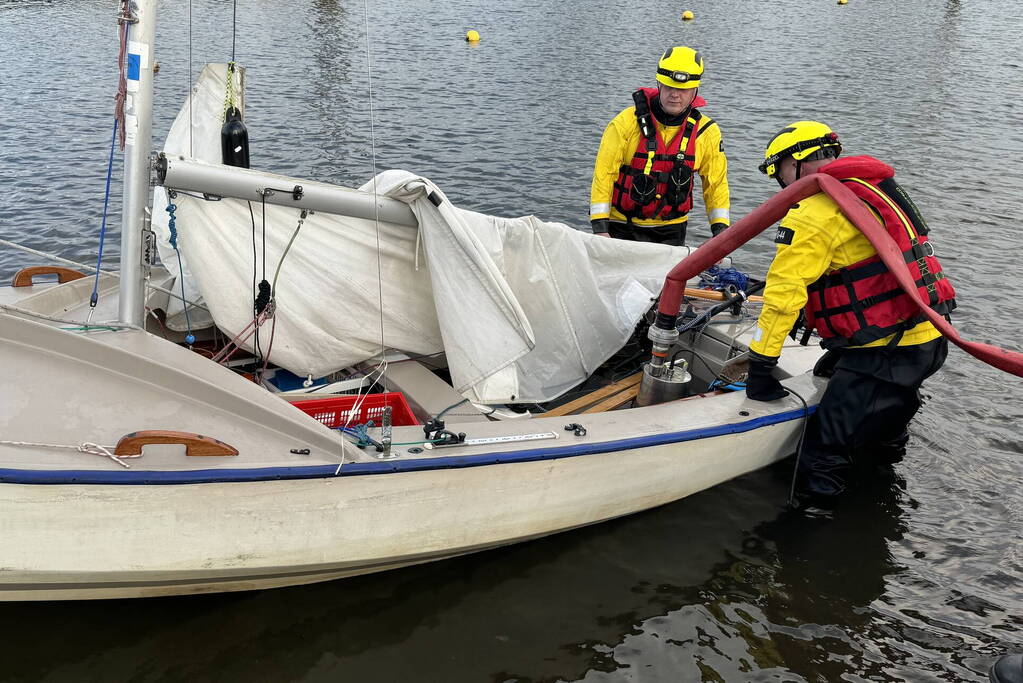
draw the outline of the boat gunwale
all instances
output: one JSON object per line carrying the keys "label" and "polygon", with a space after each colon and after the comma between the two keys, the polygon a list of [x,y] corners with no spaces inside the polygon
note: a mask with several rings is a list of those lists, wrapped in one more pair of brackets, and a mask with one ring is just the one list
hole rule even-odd
{"label": "boat gunwale", "polygon": [[96,470],[33,470],[0,468],[0,484],[55,485],[178,485],[232,483],[309,479],[330,479],[338,477],[389,474],[463,468],[561,459],[631,450],[743,433],[809,416],[817,410],[817,404],[756,417],[748,420],[680,431],[592,443],[514,451],[491,452],[459,456],[437,456],[424,458],[336,464],[223,469],[102,471]]}

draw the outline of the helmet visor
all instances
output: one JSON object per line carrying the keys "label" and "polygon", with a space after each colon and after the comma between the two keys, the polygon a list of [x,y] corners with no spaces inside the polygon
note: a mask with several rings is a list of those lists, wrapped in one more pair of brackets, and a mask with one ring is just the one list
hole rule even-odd
{"label": "helmet visor", "polygon": [[838,158],[839,154],[839,148],[832,146],[828,147],[823,147],[812,152],[802,159],[801,161],[813,161]]}

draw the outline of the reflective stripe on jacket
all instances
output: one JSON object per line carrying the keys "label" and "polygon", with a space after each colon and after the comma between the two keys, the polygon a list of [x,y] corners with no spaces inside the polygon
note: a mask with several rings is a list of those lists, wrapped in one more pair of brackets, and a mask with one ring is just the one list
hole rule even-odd
{"label": "reflective stripe on jacket", "polygon": [[671,142],[666,142],[653,124],[652,104],[659,91],[645,88],[635,92],[637,122],[642,133],[633,157],[621,165],[612,196],[612,208],[628,218],[657,219],[667,221],[687,215],[693,204],[693,180],[695,161],[695,149],[703,115],[694,107],[688,111],[681,133],[675,135]]}
{"label": "reflective stripe on jacket", "polygon": [[[636,117],[635,106],[623,110],[606,126],[597,155],[591,188],[590,220],[607,219],[626,223],[627,217],[612,206],[614,186],[623,165],[629,165],[643,140]],[[702,113],[697,133],[693,166],[700,176],[704,202],[710,223],[729,223],[729,192],[727,178],[727,162],[722,146],[720,130],[716,122]],[[656,130],[666,146],[670,146],[677,136],[683,133],[685,123],[675,126],[665,126],[655,121]],[[685,222],[688,217],[684,215],[669,219],[651,218],[633,218],[634,225],[666,225]],[[702,98],[696,97],[694,107],[704,105]]]}

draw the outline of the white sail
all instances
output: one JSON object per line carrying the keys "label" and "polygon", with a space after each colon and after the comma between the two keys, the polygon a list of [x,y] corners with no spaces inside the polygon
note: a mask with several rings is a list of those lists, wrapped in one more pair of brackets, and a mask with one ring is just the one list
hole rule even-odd
{"label": "white sail", "polygon": [[[223,63],[205,65],[188,99],[174,120],[162,150],[169,155],[179,155],[213,163],[221,163],[221,131],[226,91],[228,65]],[[180,271],[184,271],[184,298],[199,303],[201,296],[186,259],[182,256],[180,269],[178,258],[170,242],[169,215],[166,209],[169,203],[166,190],[158,185],[154,190],[152,228],[156,234],[158,251],[163,264],[175,278],[175,291],[181,295]],[[205,310],[193,307],[189,309],[189,320],[186,321],[182,301],[172,298],[167,313],[166,327],[178,331],[208,327],[214,323],[211,317]],[[244,68],[237,67],[234,76],[234,104],[244,115]]]}
{"label": "white sail", "polygon": [[[419,228],[320,213],[308,215],[285,257],[285,250],[300,222],[297,209],[227,199],[211,202],[180,194],[176,200],[179,245],[186,260],[186,294],[193,286],[200,292],[219,328],[234,336],[252,323],[253,279],[273,281],[279,268],[275,291],[276,313],[260,330],[259,346],[271,361],[299,375],[319,377],[373,357],[388,347],[416,355],[445,352],[454,388],[477,403],[536,402],[552,399],[582,381],[626,342],[672,266],[688,254],[688,248],[604,239],[534,217],[501,218],[459,209],[430,181],[407,171],[386,171],[360,189],[408,202],[419,221]],[[215,132],[218,156],[221,101],[211,95],[223,86],[223,69],[206,67],[192,102],[192,149],[197,151],[196,131]],[[188,149],[187,111],[183,111],[165,146],[181,153]],[[242,346],[252,351],[256,339],[248,338]],[[212,139],[206,139],[204,153],[210,154]],[[281,188],[290,188],[289,179],[281,178]]]}

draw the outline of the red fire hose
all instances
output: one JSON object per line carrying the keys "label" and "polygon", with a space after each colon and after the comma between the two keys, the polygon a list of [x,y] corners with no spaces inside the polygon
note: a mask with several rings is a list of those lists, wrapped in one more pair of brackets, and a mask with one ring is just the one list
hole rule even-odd
{"label": "red fire hose", "polygon": [[833,199],[849,220],[866,236],[905,292],[918,304],[925,315],[944,336],[968,353],[982,361],[1006,372],[1023,377],[1023,354],[984,343],[965,341],[947,320],[928,306],[919,293],[901,252],[884,227],[858,198],[837,179],[823,174],[813,174],[797,181],[770,198],[745,217],[702,245],[681,262],[667,275],[660,299],[658,319],[677,318],[687,281],[719,261],[782,218],[794,204],[821,191]]}

